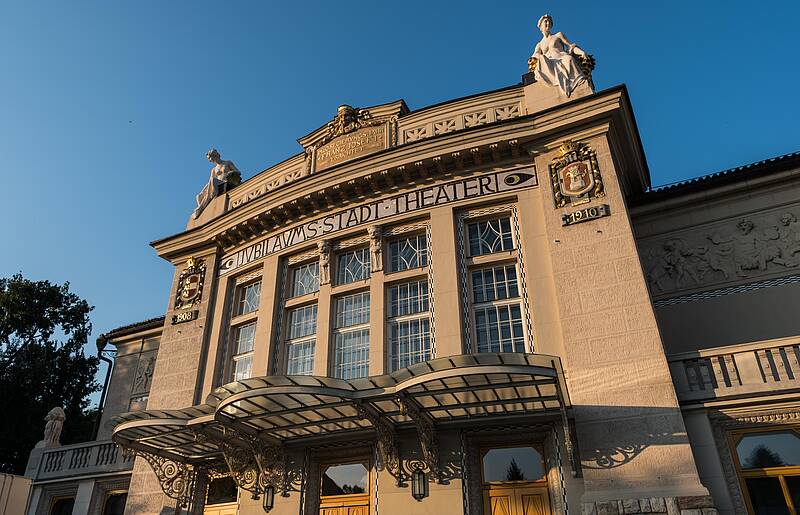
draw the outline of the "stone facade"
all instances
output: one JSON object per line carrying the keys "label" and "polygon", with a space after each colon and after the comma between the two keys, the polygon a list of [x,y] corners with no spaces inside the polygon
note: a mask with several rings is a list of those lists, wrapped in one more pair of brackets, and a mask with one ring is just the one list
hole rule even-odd
{"label": "stone facade", "polygon": [[[749,430],[796,429],[800,372],[800,325],[789,306],[800,289],[800,156],[792,155],[653,191],[625,86],[594,92],[590,76],[565,91],[535,80],[535,72],[518,85],[410,112],[402,100],[374,107],[340,106],[333,120],[299,139],[303,151],[214,197],[182,233],[152,243],[158,254],[176,267],[162,328],[117,338],[118,353],[100,433],[137,455],[129,479],[126,513],[260,513],[267,491],[276,494],[270,513],[417,513],[493,515],[512,505],[526,513],[725,515],[753,510],[744,484],[757,473],[743,468],[735,446]],[[530,445],[541,458],[539,478],[487,480],[487,452]],[[365,463],[364,484],[333,500],[325,495],[324,467]],[[207,482],[231,476],[240,489],[233,505],[204,506]],[[420,355],[403,356],[399,327],[419,326]],[[401,289],[417,292],[403,310],[397,307]],[[95,511],[99,498],[85,487],[83,496]],[[364,343],[357,360],[342,349]],[[55,490],[48,486],[39,495],[50,500]],[[134,404],[146,396],[146,412]],[[98,482],[96,492],[113,489]]]}

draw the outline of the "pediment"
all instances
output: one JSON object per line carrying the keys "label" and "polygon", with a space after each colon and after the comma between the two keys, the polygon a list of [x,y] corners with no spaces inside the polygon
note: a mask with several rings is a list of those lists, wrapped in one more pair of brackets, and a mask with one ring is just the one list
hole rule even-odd
{"label": "pediment", "polygon": [[307,172],[314,173],[397,145],[397,119],[410,111],[402,99],[394,102],[365,108],[355,108],[348,105],[339,106],[336,116],[329,122],[306,136],[297,140],[304,148]]}

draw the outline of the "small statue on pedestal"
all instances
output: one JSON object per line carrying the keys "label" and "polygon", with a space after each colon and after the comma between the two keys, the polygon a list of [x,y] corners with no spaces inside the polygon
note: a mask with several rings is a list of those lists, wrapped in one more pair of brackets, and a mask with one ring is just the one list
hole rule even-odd
{"label": "small statue on pedestal", "polygon": [[551,33],[553,19],[548,13],[539,19],[537,25],[542,33],[542,37],[528,61],[529,71],[534,74],[536,81],[552,86],[557,86],[568,98],[577,86],[583,82],[588,81],[591,87],[591,73],[594,67],[594,58],[569,41],[562,32]]}

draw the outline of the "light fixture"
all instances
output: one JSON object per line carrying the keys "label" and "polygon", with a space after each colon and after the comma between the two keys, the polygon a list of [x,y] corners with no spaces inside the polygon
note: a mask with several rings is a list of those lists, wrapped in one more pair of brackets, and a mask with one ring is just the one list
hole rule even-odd
{"label": "light fixture", "polygon": [[412,497],[420,503],[427,494],[427,478],[425,472],[421,469],[417,467],[412,474]]}
{"label": "light fixture", "polygon": [[270,512],[274,505],[274,488],[272,485],[268,485],[265,489],[263,496],[262,507],[265,512]]}

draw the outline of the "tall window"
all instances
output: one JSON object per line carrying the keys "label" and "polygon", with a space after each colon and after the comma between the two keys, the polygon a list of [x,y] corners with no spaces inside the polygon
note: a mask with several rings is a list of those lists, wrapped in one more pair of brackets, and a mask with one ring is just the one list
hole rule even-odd
{"label": "tall window", "polygon": [[467,228],[469,249],[469,255],[474,256],[493,253],[513,249],[513,243],[511,229],[511,225],[509,217],[501,217],[492,219],[473,222],[468,224]]}
{"label": "tall window", "polygon": [[316,304],[295,308],[289,312],[289,322],[286,345],[287,353],[287,375],[309,375],[313,374],[318,309]]}
{"label": "tall window", "polygon": [[368,376],[369,360],[369,332],[370,298],[368,291],[336,298],[335,305],[334,344],[335,348],[334,367],[334,376],[343,379],[354,379]]}
{"label": "tall window", "polygon": [[471,270],[472,299],[478,352],[524,352],[524,338],[521,305],[517,280],[516,268],[513,263]]}
{"label": "tall window", "polygon": [[510,216],[506,215],[485,219],[467,221],[465,237],[468,251],[466,258],[468,289],[464,294],[471,312],[469,321],[473,349],[477,352],[526,352],[526,337],[523,320],[525,315],[518,274],[517,261],[519,257],[515,244]]}
{"label": "tall window", "polygon": [[431,359],[431,339],[429,305],[429,289],[427,280],[416,280],[389,287],[389,336],[391,351],[391,369],[395,370]]}
{"label": "tall window", "polygon": [[292,268],[291,273],[291,281],[290,296],[295,297],[305,295],[314,292],[319,291],[320,285],[319,262],[314,260],[314,262],[305,264]]}
{"label": "tall window", "polygon": [[369,248],[361,248],[339,254],[337,261],[337,284],[347,284],[370,278],[370,261]]}
{"label": "tall window", "polygon": [[257,281],[237,285],[234,296],[233,315],[232,319],[230,348],[229,354],[231,358],[228,380],[237,381],[251,377],[252,373],[253,354],[256,330],[257,312],[260,300],[261,282]]}
{"label": "tall window", "polygon": [[389,272],[397,272],[427,266],[428,255],[427,248],[427,237],[423,234],[417,234],[394,240],[389,242]]}

